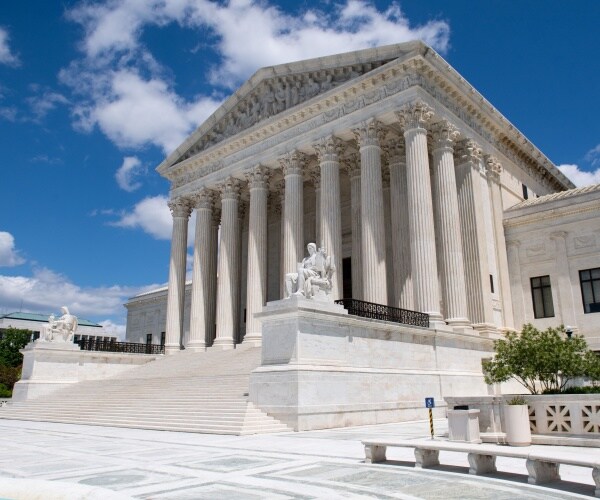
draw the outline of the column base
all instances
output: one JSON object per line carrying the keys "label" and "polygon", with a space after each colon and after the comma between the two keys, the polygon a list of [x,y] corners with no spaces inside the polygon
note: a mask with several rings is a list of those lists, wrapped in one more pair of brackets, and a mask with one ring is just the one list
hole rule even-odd
{"label": "column base", "polygon": [[472,328],[470,321],[466,318],[450,318],[446,320],[448,326],[452,327],[453,331],[456,333],[469,334],[473,335],[478,333]]}
{"label": "column base", "polygon": [[235,343],[230,339],[215,339],[213,343],[212,348],[218,350],[230,350],[235,349]]}
{"label": "column base", "polygon": [[262,346],[262,334],[260,333],[251,333],[245,335],[242,343],[243,345],[258,346],[256,347]]}
{"label": "column base", "polygon": [[473,323],[472,328],[478,332],[480,336],[485,337],[496,336],[498,333],[498,329],[496,325],[487,323],[479,323],[474,325]]}
{"label": "column base", "polygon": [[168,355],[174,354],[180,351],[181,350],[181,346],[179,344],[173,345],[166,344],[165,347],[165,354]]}
{"label": "column base", "polygon": [[208,349],[206,343],[202,342],[196,342],[194,343],[190,343],[186,346],[186,350],[188,350],[194,352],[204,352]]}

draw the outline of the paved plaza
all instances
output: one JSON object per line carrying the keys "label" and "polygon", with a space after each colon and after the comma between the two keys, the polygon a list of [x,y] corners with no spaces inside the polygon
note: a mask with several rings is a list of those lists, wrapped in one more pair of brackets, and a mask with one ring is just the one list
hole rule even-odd
{"label": "paved plaza", "polygon": [[[561,466],[562,481],[550,487],[528,486],[524,460],[498,458],[499,473],[483,477],[469,476],[466,454],[440,453],[441,466],[425,470],[415,470],[412,449],[388,449],[388,462],[372,465],[365,464],[361,439],[378,438],[422,438],[429,432],[426,421],[308,432],[242,436],[197,434],[23,421],[0,421],[2,444],[0,448],[0,499],[100,499],[105,500],[129,498],[158,499],[265,499],[273,500],[322,498],[327,499],[391,498],[412,499],[516,499],[589,498],[594,491],[590,469]],[[570,449],[583,453],[600,455],[600,450],[588,448]],[[445,433],[445,420],[436,421],[436,434]]]}

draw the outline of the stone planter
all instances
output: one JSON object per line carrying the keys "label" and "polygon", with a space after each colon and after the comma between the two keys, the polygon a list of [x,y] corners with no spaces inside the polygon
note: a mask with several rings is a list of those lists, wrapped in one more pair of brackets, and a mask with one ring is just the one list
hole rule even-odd
{"label": "stone planter", "polygon": [[512,446],[529,446],[531,443],[531,435],[529,419],[528,405],[506,405],[504,409],[506,439],[508,444]]}

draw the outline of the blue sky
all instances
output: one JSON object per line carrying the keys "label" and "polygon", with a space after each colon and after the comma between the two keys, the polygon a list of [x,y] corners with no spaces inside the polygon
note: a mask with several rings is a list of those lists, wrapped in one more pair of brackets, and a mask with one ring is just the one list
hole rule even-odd
{"label": "blue sky", "polygon": [[171,217],[165,203],[169,185],[153,169],[241,83],[261,66],[420,38],[431,45],[578,185],[600,183],[600,36],[600,4],[597,0],[561,1],[408,1],[274,2],[187,0],[120,0],[92,2],[6,2],[0,13],[0,144],[2,150],[0,232],[0,313],[22,310],[50,313],[67,304],[74,314],[103,323],[122,333],[126,315],[122,304],[129,296],[167,282]]}

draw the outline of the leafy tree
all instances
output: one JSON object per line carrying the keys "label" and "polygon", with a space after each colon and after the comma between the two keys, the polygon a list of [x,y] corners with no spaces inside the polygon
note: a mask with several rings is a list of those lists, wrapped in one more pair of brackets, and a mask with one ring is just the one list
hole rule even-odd
{"label": "leafy tree", "polygon": [[571,379],[578,377],[588,377],[594,380],[600,380],[600,358],[593,352],[589,350],[583,336],[567,337],[563,326],[540,331],[530,324],[525,324],[520,334],[512,332],[507,333],[505,338],[494,341],[495,357],[483,364],[485,379],[488,384],[504,382],[513,377],[533,394],[551,391],[561,392]]}
{"label": "leafy tree", "polygon": [[30,341],[32,332],[24,329],[9,328],[4,330],[0,339],[0,365],[11,367],[19,367],[22,363],[23,355],[18,351],[25,347]]}

